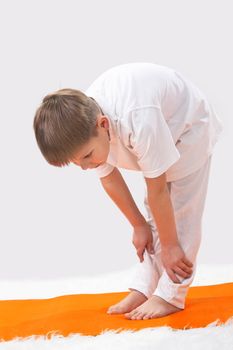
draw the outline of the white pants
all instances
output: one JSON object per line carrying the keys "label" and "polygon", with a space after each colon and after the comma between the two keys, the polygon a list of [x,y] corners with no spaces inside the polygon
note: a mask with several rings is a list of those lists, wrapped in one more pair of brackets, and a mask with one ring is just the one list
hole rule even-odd
{"label": "white pants", "polygon": [[161,262],[161,247],[159,238],[157,228],[147,201],[147,190],[145,185],[145,196],[144,203],[148,217],[147,221],[151,228],[153,236],[153,242],[155,254],[149,254],[145,249],[143,262],[138,262],[138,267],[128,289],[131,290],[137,290],[141,292],[148,298],[153,295],[157,295],[176,307],[183,309],[185,308],[185,300],[188,289],[194,278],[196,270],[196,258],[201,240],[202,220],[208,184],[209,173],[211,160],[211,155],[204,165],[195,172],[179,180],[167,183],[174,211],[178,239],[183,250],[186,256],[193,264],[193,274],[188,278],[184,278],[176,274],[177,277],[181,283],[175,283],[171,280]]}

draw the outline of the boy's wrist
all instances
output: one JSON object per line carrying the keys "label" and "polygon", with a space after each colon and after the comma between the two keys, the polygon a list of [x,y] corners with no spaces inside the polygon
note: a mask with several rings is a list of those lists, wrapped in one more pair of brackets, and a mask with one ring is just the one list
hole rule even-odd
{"label": "boy's wrist", "polygon": [[174,239],[174,240],[171,241],[171,240],[167,243],[161,243],[160,241],[161,245],[161,249],[166,250],[168,250],[175,246],[181,245],[180,244],[178,239]]}
{"label": "boy's wrist", "polygon": [[143,226],[143,225],[147,224],[147,222],[143,215],[139,217],[131,222],[131,223],[133,227],[134,228],[139,226]]}

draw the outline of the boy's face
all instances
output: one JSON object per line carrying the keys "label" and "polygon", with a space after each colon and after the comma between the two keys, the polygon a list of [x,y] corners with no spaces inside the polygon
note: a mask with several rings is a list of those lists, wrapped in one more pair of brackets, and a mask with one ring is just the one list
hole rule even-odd
{"label": "boy's face", "polygon": [[105,115],[98,114],[97,119],[96,126],[98,130],[98,137],[92,137],[89,142],[82,147],[76,154],[74,158],[70,161],[73,163],[81,167],[83,170],[95,168],[99,165],[105,163],[107,159],[109,153],[110,147],[109,141],[110,141],[109,133],[108,128],[109,130],[109,122]]}

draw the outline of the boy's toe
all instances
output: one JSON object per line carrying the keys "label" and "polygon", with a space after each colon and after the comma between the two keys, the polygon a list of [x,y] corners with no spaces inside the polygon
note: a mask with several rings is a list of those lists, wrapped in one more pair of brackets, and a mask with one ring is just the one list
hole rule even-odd
{"label": "boy's toe", "polygon": [[130,314],[130,318],[133,319],[140,319],[140,318],[142,314],[142,313],[137,310],[136,310]]}
{"label": "boy's toe", "polygon": [[133,313],[129,312],[131,313],[126,313],[125,316],[127,319],[132,319],[133,316],[134,318],[135,314],[136,313]]}
{"label": "boy's toe", "polygon": [[109,314],[117,313],[118,309],[115,307],[110,307],[107,311],[108,315]]}
{"label": "boy's toe", "polygon": [[149,314],[145,314],[143,317],[143,320],[150,319],[152,317],[153,313],[147,313]]}
{"label": "boy's toe", "polygon": [[130,314],[132,316],[136,316],[134,315],[138,314],[138,311],[139,310],[135,309],[131,311]]}

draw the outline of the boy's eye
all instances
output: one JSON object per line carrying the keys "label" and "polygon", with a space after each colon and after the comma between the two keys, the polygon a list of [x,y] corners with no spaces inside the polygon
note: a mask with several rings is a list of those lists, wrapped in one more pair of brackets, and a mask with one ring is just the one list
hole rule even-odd
{"label": "boy's eye", "polygon": [[89,154],[84,157],[85,158],[89,157],[92,153],[91,151]]}

